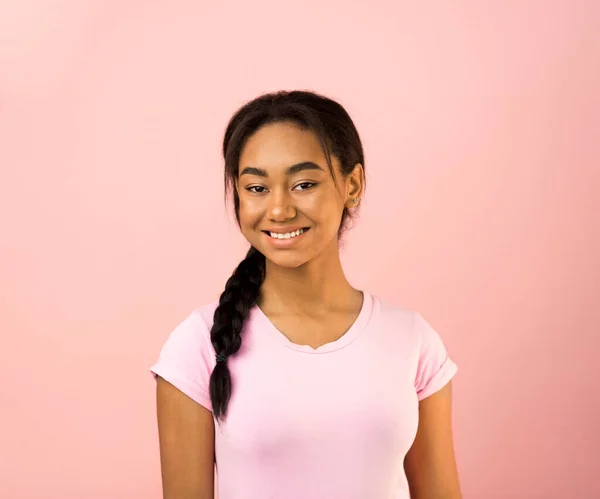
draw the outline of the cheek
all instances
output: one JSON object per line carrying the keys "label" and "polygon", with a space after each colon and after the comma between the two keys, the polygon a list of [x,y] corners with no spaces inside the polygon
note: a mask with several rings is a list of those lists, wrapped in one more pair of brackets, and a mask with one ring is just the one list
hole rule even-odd
{"label": "cheek", "polygon": [[337,219],[338,211],[340,215],[343,208],[343,203],[338,193],[332,189],[324,190],[306,198],[303,208],[304,211],[311,214],[311,217],[321,221]]}
{"label": "cheek", "polygon": [[240,197],[239,213],[240,221],[243,225],[251,225],[256,222],[260,218],[262,211],[261,204],[258,200],[254,199],[249,199]]}

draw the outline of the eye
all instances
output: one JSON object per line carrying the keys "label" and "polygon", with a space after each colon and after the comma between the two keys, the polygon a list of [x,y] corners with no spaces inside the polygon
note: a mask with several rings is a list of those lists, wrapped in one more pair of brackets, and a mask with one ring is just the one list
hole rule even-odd
{"label": "eye", "polygon": [[316,183],[310,182],[303,182],[299,184],[297,184],[294,188],[294,190],[299,190],[301,191],[310,189],[317,185]]}
{"label": "eye", "polygon": [[258,185],[256,186],[250,186],[245,189],[253,193],[260,194],[266,192],[266,188],[263,186]]}

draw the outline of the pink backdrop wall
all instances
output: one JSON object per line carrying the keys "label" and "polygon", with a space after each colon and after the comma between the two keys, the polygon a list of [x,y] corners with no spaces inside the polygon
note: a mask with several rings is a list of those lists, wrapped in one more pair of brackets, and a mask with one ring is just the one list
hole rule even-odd
{"label": "pink backdrop wall", "polygon": [[0,4],[0,464],[0,498],[160,498],[160,482],[153,382],[147,370],[169,332],[194,306],[214,300],[246,246],[222,209],[220,138],[227,119],[237,105],[263,91],[285,88],[311,88],[334,96],[348,107],[364,137],[369,187],[360,222],[347,237],[344,259],[350,280],[392,302],[420,310],[441,332],[461,370],[455,382],[455,438],[465,499],[600,498],[598,354],[600,350],[600,7],[595,1],[398,2],[382,1],[227,2],[157,1],[3,0]]}

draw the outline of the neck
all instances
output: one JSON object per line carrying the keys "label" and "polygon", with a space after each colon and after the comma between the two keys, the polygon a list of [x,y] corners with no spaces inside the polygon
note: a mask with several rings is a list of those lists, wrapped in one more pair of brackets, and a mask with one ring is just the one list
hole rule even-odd
{"label": "neck", "polygon": [[292,312],[316,311],[347,308],[349,303],[353,303],[362,294],[350,285],[343,271],[337,244],[335,250],[326,255],[321,255],[315,259],[297,268],[287,268],[279,266],[267,260],[265,280],[261,288],[261,295],[258,304],[264,309]]}

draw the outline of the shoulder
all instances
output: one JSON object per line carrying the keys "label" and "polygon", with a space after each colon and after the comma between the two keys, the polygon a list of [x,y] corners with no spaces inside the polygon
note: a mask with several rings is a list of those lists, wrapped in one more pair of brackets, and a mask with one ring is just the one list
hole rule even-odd
{"label": "shoulder", "polygon": [[457,366],[449,356],[445,344],[441,337],[431,324],[417,311],[392,305],[379,301],[379,314],[380,328],[398,350],[409,358],[414,369],[415,379],[415,386],[419,400],[424,399],[447,384],[457,371]]}
{"label": "shoulder", "polygon": [[209,382],[211,373],[215,365],[214,352],[210,337],[210,330],[212,326],[214,311],[217,306],[217,302],[210,304],[195,307],[172,328],[161,348],[157,359],[150,369],[154,376],[160,376],[200,404],[210,409]]}
{"label": "shoulder", "polygon": [[199,305],[192,309],[188,316],[182,322],[189,321],[194,324],[203,329],[210,331],[214,321],[214,313],[219,303],[216,301],[210,303]]}
{"label": "shoulder", "polygon": [[387,332],[397,338],[399,337],[408,340],[415,340],[415,326],[419,313],[412,309],[397,305],[373,296],[374,307],[376,319],[378,323],[379,328]]}
{"label": "shoulder", "polygon": [[396,305],[381,299],[379,297],[373,296],[374,301],[379,310],[379,314],[383,320],[390,321],[401,324],[405,326],[411,326],[414,320],[414,318],[417,312],[411,309]]}
{"label": "shoulder", "polygon": [[437,347],[442,347],[442,341],[440,336],[430,323],[427,321],[419,311],[390,303],[374,296],[374,302],[377,309],[377,317],[379,329],[390,335],[397,341],[401,341],[404,347],[419,351]]}
{"label": "shoulder", "polygon": [[188,313],[183,315],[176,319],[167,337],[163,348],[163,352],[171,350],[182,350],[189,349],[193,350],[207,344],[210,340],[210,330],[212,326],[214,312],[216,305],[209,304],[192,308]]}
{"label": "shoulder", "polygon": [[168,334],[161,349],[158,362],[177,365],[181,368],[191,368],[198,365],[198,361],[202,359],[209,365],[213,354],[210,332],[217,303],[212,303],[204,305],[197,306],[177,321]]}
{"label": "shoulder", "polygon": [[206,345],[207,341],[210,341],[210,332],[212,325],[214,312],[217,307],[217,303],[204,305],[200,305],[193,308],[187,313],[177,319],[166,340],[163,350],[168,349],[184,349],[188,348],[193,349],[202,345]]}

